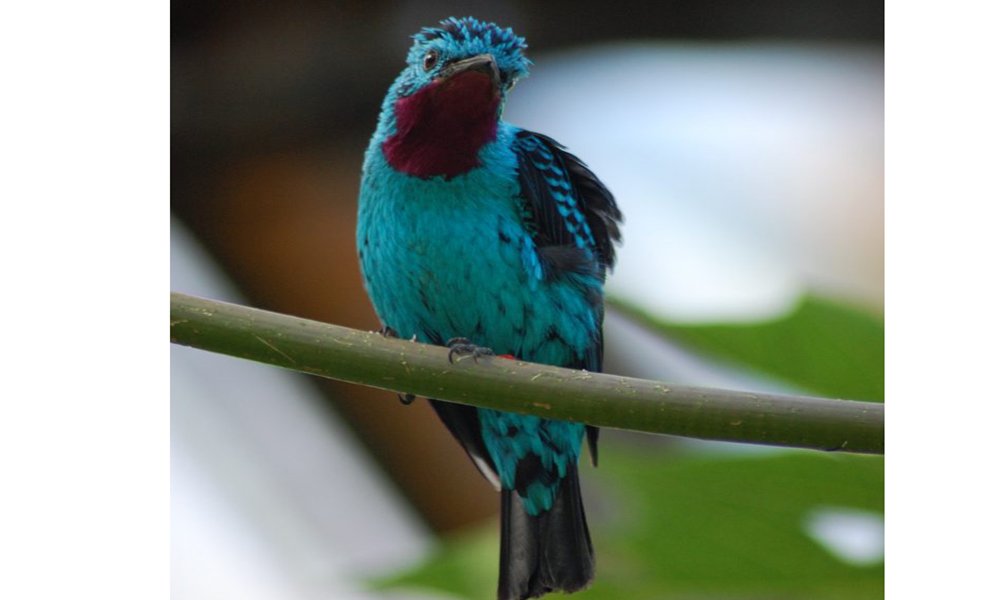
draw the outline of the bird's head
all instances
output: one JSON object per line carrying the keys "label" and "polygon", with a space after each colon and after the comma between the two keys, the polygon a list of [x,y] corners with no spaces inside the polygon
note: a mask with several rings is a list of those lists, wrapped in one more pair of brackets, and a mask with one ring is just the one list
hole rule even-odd
{"label": "bird's head", "polygon": [[492,23],[483,22],[471,17],[458,19],[453,17],[441,22],[439,26],[426,28],[412,37],[414,41],[407,58],[407,67],[397,81],[399,96],[408,96],[421,91],[435,88],[466,73],[478,73],[489,78],[497,94],[504,97],[518,79],[527,75],[530,62],[523,53],[527,47],[524,38],[516,36],[510,28],[503,29]]}
{"label": "bird's head", "polygon": [[414,36],[414,42],[408,54],[406,67],[393,84],[384,102],[380,126],[383,152],[392,165],[403,172],[424,177],[440,175],[450,178],[478,165],[476,154],[482,146],[495,138],[497,125],[508,93],[519,78],[527,76],[530,63],[523,53],[526,48],[524,39],[515,35],[512,30],[467,17],[446,19],[437,27],[425,28]]}

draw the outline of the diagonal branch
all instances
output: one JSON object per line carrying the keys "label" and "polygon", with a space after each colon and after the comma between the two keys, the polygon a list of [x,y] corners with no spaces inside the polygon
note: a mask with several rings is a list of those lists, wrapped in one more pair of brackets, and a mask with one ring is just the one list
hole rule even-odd
{"label": "diagonal branch", "polygon": [[239,357],[320,376],[423,397],[616,428],[715,440],[876,454],[884,452],[884,404],[786,395],[763,394],[675,385],[654,381],[568,369],[498,358],[462,359],[450,365],[447,349],[232,304],[171,293],[171,342]]}

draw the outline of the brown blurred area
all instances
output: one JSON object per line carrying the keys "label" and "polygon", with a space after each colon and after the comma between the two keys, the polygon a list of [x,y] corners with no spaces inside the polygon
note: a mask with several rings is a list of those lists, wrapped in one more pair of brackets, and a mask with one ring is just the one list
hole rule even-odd
{"label": "brown blurred area", "polygon": [[[760,38],[882,41],[883,6],[881,2],[819,1],[609,3],[577,0],[573,2],[330,2],[302,1],[278,3],[176,2],[172,4],[172,105],[171,126],[172,212],[198,239],[254,306],[371,331],[380,327],[363,290],[356,257],[354,237],[357,188],[364,151],[384,92],[402,66],[410,34],[447,16],[469,14],[510,26],[528,38],[532,53],[614,39],[721,39]],[[499,503],[495,495],[423,401],[404,408],[391,393],[311,378],[329,401],[329,407],[348,422],[394,482],[434,529],[448,532],[494,515]]]}

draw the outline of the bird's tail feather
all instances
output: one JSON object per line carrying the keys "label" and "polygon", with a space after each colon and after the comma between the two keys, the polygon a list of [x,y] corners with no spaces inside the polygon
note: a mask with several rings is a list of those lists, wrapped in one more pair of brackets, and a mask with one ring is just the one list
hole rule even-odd
{"label": "bird's tail feather", "polygon": [[594,570],[593,550],[583,508],[576,465],[570,465],[550,510],[538,516],[529,516],[515,490],[502,489],[499,600],[518,600],[540,596],[550,591],[561,590],[567,592],[577,591],[587,586],[593,578]]}

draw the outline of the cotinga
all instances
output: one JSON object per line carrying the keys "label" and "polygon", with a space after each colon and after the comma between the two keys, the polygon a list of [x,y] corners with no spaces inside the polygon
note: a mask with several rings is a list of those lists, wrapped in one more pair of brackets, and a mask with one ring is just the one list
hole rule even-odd
{"label": "cotinga", "polygon": [[[451,352],[506,355],[527,361],[597,371],[603,367],[603,286],[607,270],[613,266],[622,216],[610,191],[581,160],[550,138],[502,121],[503,106],[516,81],[529,73],[525,41],[509,30],[471,18],[449,18],[416,34],[404,69],[388,90],[364,163],[359,202],[357,244],[365,286],[384,329],[400,337],[453,348]],[[594,557],[579,487],[577,463],[584,436],[596,465],[598,429],[581,424],[430,400],[433,408],[479,469],[501,492],[501,542],[498,596],[503,600],[535,597],[554,590],[570,592],[586,587],[594,576]]]}

